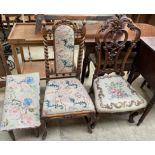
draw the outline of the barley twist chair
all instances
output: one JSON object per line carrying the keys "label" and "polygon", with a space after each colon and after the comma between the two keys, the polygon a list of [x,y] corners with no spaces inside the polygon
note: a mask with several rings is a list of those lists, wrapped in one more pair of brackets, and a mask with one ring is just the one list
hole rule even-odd
{"label": "barley twist chair", "polygon": [[[99,118],[99,114],[104,113],[113,113],[130,112],[129,122],[134,122],[133,118],[138,114],[137,111],[145,108],[147,104],[146,100],[139,94],[136,91],[127,81],[123,78],[125,65],[131,52],[133,48],[135,48],[137,42],[140,38],[140,31],[129,18],[123,16],[120,18],[116,17],[108,20],[106,25],[100,29],[97,33],[96,38],[96,44],[97,44],[96,48],[98,59],[97,65],[94,73],[92,85],[90,93],[94,91],[95,101],[95,105],[97,113],[97,118]],[[130,40],[130,44],[123,59],[120,56],[125,47],[125,45],[128,40]],[[128,34],[129,30],[133,32],[133,37],[128,39]],[[104,59],[104,62],[101,60]]]}
{"label": "barley twist chair", "polygon": [[[45,139],[47,135],[47,126],[46,128],[47,122],[51,119],[59,119],[72,118],[85,117],[87,121],[88,129],[89,132],[92,132],[91,128],[91,124],[92,124],[95,117],[95,109],[92,101],[87,92],[79,80],[80,79],[82,59],[84,45],[85,33],[85,23],[82,28],[78,28],[76,24],[66,20],[62,20],[54,24],[51,29],[47,29],[47,25],[44,21],[42,30],[44,41],[45,66],[46,74],[46,80],[47,84],[46,88],[42,111],[42,116],[44,123],[44,128],[43,135],[42,139]],[[49,45],[53,46],[54,54],[54,59],[50,59],[49,56],[48,47]],[[78,55],[76,59],[75,45],[79,45]],[[53,42],[49,39],[53,37]],[[77,66],[76,64],[77,61]]]}

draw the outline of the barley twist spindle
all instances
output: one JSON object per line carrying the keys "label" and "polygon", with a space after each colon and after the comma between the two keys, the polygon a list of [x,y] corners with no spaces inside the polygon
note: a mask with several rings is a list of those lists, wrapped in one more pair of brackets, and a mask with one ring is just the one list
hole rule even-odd
{"label": "barley twist spindle", "polygon": [[77,76],[80,80],[81,67],[82,63],[82,59],[84,47],[85,35],[86,30],[85,27],[85,22],[83,25],[81,37],[79,48],[79,52],[78,61],[77,72]]}
{"label": "barley twist spindle", "polygon": [[47,34],[45,25],[44,23],[42,31],[43,33],[43,39],[44,49],[45,63],[46,77],[48,82],[50,75],[49,64],[48,57],[49,59],[48,52],[48,47]]}

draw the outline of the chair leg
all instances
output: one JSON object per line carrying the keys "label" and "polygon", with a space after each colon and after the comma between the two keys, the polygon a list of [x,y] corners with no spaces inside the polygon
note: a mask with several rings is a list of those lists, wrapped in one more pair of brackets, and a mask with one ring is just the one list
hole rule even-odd
{"label": "chair leg", "polygon": [[99,119],[99,113],[96,113],[95,118],[91,125],[91,127],[93,130],[96,126],[97,122]]}
{"label": "chair leg", "polygon": [[128,122],[130,123],[134,123],[135,121],[134,122],[134,117],[138,115],[140,113],[138,111],[134,111],[136,112],[132,112],[129,116],[129,118]]}
{"label": "chair leg", "polygon": [[42,140],[45,140],[47,135],[47,119],[44,119],[44,127],[43,131]]}
{"label": "chair leg", "polygon": [[15,141],[16,139],[15,138],[15,134],[14,136],[13,130],[9,131],[8,132],[12,140]]}
{"label": "chair leg", "polygon": [[92,129],[94,129],[96,125],[97,118],[95,113],[91,113],[90,115],[85,117],[86,123],[87,121],[88,131],[90,133],[92,133]]}
{"label": "chair leg", "polygon": [[153,106],[155,102],[155,93],[154,95],[145,109],[137,124],[138,127],[143,121]]}
{"label": "chair leg", "polygon": [[34,132],[36,137],[39,137],[39,129],[41,128],[38,127],[36,128],[34,128]]}
{"label": "chair leg", "polygon": [[91,120],[89,116],[85,116],[86,124],[87,122],[88,132],[91,133],[92,133],[91,122],[90,124],[91,121],[89,120]]}

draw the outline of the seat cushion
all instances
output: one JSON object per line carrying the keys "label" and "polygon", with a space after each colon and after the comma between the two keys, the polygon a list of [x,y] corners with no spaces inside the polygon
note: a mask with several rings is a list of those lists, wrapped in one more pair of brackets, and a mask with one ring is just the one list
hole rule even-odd
{"label": "seat cushion", "polygon": [[79,80],[75,78],[66,78],[62,79],[56,79],[49,81],[46,88],[44,101],[43,108],[43,117],[45,117],[49,115],[62,114],[70,113],[72,112],[76,112],[95,111],[94,106],[87,92]]}
{"label": "seat cushion", "polygon": [[107,113],[120,112],[133,111],[146,107],[147,102],[146,101],[144,98],[137,93],[125,79],[118,75],[106,75],[99,77],[94,80],[94,84],[93,84],[95,96],[95,102],[96,108],[98,112],[109,112]]}
{"label": "seat cushion", "polygon": [[40,79],[39,77],[39,73],[31,73],[33,74],[13,75],[8,75],[6,80],[6,84],[5,97],[3,108],[2,121],[0,127],[1,130],[9,130],[25,128],[32,128],[40,126],[40,102],[39,104],[40,96],[40,90],[39,83]]}

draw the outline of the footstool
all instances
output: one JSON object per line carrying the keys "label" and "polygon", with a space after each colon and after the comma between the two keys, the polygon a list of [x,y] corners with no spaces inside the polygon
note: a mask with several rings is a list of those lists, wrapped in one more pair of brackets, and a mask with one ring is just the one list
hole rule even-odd
{"label": "footstool", "polygon": [[15,141],[15,137],[13,131],[13,130],[22,129],[27,129],[31,128],[35,129],[36,136],[39,136],[39,131],[38,127],[40,126],[40,87],[39,82],[40,80],[39,73],[33,73],[29,74],[13,75],[8,75],[6,79],[6,83],[5,96],[2,115],[2,120],[0,126],[0,130],[3,131],[7,131],[10,135],[13,141],[14,139]]}

